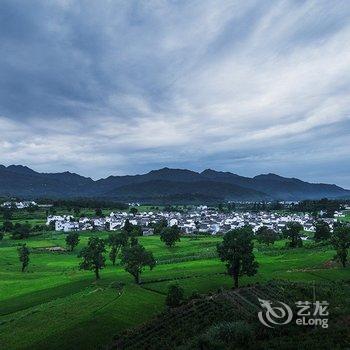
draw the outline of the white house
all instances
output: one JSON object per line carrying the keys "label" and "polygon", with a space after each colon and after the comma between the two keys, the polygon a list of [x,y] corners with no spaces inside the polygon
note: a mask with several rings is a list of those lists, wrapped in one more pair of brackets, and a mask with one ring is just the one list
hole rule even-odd
{"label": "white house", "polygon": [[62,231],[66,232],[73,231],[78,231],[79,229],[79,224],[78,222],[66,221],[55,221],[55,230],[58,231]]}
{"label": "white house", "polygon": [[178,220],[174,218],[170,219],[168,222],[169,226],[170,226],[178,225]]}
{"label": "white house", "polygon": [[60,221],[73,221],[74,217],[69,215],[62,215],[64,216],[56,215],[51,215],[47,217],[47,220],[46,225],[50,225],[51,222]]}

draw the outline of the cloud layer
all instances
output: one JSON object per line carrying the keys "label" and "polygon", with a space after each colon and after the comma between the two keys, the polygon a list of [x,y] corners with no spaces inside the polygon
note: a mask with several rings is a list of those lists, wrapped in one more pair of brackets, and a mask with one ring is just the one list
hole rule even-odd
{"label": "cloud layer", "polygon": [[184,167],[199,170],[209,167],[250,175],[262,172],[274,172],[313,181],[333,182],[350,188],[350,7],[348,1],[185,1],[37,1],[28,2],[11,0],[0,2],[0,164],[25,164],[42,171],[60,171],[69,170],[96,177],[118,174],[143,172],[163,166]]}

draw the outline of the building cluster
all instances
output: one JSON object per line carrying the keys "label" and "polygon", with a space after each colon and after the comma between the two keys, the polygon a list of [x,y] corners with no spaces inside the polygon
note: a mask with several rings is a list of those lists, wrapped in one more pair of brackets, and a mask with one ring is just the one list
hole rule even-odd
{"label": "building cluster", "polygon": [[15,208],[18,209],[23,209],[34,206],[38,206],[36,202],[32,201],[20,201],[18,202],[8,201],[1,204],[1,207],[11,209]]}
{"label": "building cluster", "polygon": [[[77,219],[70,215],[58,216],[48,216],[47,221],[47,225],[54,225],[56,231],[62,231],[66,232],[70,231],[103,230],[117,230],[122,229],[127,219],[131,224],[140,226],[144,235],[153,235],[153,230],[152,226],[161,220],[165,220],[169,226],[177,225],[184,234],[202,233],[213,234],[222,234],[230,230],[242,227],[246,225],[250,225],[255,233],[260,227],[265,226],[280,233],[289,221],[297,222],[301,224],[305,231],[315,232],[314,220],[310,214],[284,214],[265,212],[241,212],[223,213],[209,209],[205,206],[200,206],[193,210],[185,213],[175,212],[141,212],[134,215],[126,212],[112,212],[109,216],[105,217],[90,218],[84,217]],[[329,224],[331,229],[336,219],[322,219]]]}

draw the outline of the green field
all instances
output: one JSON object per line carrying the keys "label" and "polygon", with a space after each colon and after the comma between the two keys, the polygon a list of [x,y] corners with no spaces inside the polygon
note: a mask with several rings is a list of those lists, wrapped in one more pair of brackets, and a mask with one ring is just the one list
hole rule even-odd
{"label": "green field", "polygon": [[345,216],[346,217],[340,218],[341,223],[342,222],[350,222],[350,210],[348,210],[344,212]]}
{"label": "green field", "polygon": [[[64,247],[65,235],[52,232],[25,240],[31,249],[29,272],[21,273],[17,253],[18,241],[11,240],[8,234],[0,243],[0,343],[4,349],[92,349],[103,348],[111,342],[114,337],[127,328],[141,324],[164,309],[165,294],[169,283],[174,280],[183,287],[187,297],[194,292],[205,293],[216,291],[220,288],[230,288],[233,282],[225,273],[225,266],[216,256],[216,245],[222,238],[203,236],[198,239],[182,238],[175,248],[166,248],[157,236],[140,238],[140,242],[148,249],[152,251],[157,261],[157,265],[153,271],[146,271],[142,276],[142,285],[135,285],[132,277],[119,266],[113,266],[109,263],[101,273],[101,280],[96,283],[91,272],[79,270],[77,253],[87,242],[89,236],[96,235],[106,237],[108,232],[87,233],[81,234],[80,244],[73,253],[53,253],[45,251],[46,247],[59,246]],[[292,250],[284,249],[284,241],[278,241],[273,248],[255,244],[255,254],[260,266],[258,274],[253,277],[245,277],[241,279],[242,285],[274,279],[283,279],[295,281],[321,281],[350,280],[350,268],[344,269],[336,266],[326,267],[325,263],[333,258],[334,252],[329,246],[313,247],[313,243],[306,243],[305,247]]]}

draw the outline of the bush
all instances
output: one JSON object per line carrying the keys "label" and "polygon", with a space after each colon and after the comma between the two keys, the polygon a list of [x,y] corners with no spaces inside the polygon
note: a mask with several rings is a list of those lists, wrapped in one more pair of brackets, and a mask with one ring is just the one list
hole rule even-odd
{"label": "bush", "polygon": [[214,346],[219,342],[226,344],[230,344],[234,343],[238,345],[245,345],[249,343],[254,338],[254,334],[253,329],[251,325],[244,321],[238,321],[234,322],[225,322],[214,325],[206,332],[205,337],[211,339]]}
{"label": "bush", "polygon": [[14,240],[20,239],[24,239],[29,237],[30,232],[31,228],[30,228],[29,224],[25,223],[25,224],[16,223],[13,228],[12,237],[12,239],[16,239]]}
{"label": "bush", "polygon": [[169,285],[168,290],[168,291],[165,302],[167,306],[171,308],[180,306],[182,302],[184,299],[184,290],[180,286],[176,284]]}
{"label": "bush", "polygon": [[198,291],[194,290],[191,294],[189,298],[191,300],[196,299],[200,299],[201,297],[200,293]]}

